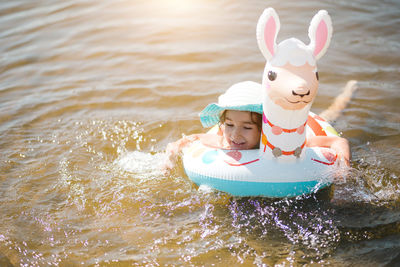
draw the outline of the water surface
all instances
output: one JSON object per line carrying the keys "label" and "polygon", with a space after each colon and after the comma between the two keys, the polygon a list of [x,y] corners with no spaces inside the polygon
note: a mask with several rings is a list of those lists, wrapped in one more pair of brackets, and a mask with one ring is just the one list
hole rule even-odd
{"label": "water surface", "polygon": [[[400,97],[399,93],[400,47],[400,5],[398,1],[274,1],[192,0],[38,1],[17,0],[0,3],[0,266],[99,266],[218,265],[225,266],[272,265],[391,266],[400,261]],[[188,134],[204,131],[196,115],[232,84],[244,80],[261,81],[264,60],[257,47],[255,29],[259,15],[268,6],[274,7],[280,16],[281,26],[278,41],[294,36],[307,43],[307,29],[312,16],[320,9],[327,9],[333,19],[334,35],[329,50],[319,63],[320,91],[312,110],[317,113],[327,108],[349,79],[359,80],[359,89],[341,116],[333,125],[352,144],[353,169],[346,181],[314,195],[290,199],[234,198],[222,193],[204,190],[191,183],[180,166],[170,175],[163,175],[159,168],[166,144]]]}

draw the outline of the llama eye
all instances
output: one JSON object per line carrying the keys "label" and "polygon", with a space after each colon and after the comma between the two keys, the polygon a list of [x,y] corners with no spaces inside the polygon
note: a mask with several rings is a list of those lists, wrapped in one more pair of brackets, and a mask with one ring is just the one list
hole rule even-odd
{"label": "llama eye", "polygon": [[316,74],[316,79],[319,80],[319,75],[317,71]]}
{"label": "llama eye", "polygon": [[270,71],[268,73],[268,78],[270,81],[274,81],[275,80],[277,75],[276,72]]}

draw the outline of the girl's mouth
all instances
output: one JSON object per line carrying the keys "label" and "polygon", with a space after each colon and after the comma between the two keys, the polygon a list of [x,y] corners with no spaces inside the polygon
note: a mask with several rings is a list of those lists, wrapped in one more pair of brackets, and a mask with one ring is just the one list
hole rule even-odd
{"label": "girl's mouth", "polygon": [[245,144],[245,142],[236,142],[232,140],[231,143],[231,147],[235,149],[236,148],[242,148]]}

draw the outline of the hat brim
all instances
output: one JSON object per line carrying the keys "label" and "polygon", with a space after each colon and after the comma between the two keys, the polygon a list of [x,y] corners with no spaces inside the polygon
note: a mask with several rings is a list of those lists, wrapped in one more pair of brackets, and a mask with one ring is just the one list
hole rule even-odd
{"label": "hat brim", "polygon": [[200,115],[200,120],[203,126],[207,128],[216,125],[220,120],[221,113],[225,110],[233,110],[244,111],[255,112],[261,114],[263,113],[262,104],[251,104],[236,106],[221,106],[215,103],[211,103],[213,104],[210,104],[200,112],[199,117]]}

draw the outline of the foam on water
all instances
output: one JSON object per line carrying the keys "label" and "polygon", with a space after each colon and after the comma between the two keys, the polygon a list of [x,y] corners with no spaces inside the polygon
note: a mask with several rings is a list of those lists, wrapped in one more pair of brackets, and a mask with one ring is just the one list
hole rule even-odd
{"label": "foam on water", "polygon": [[138,151],[132,151],[130,152],[126,152],[121,154],[113,163],[118,166],[124,171],[128,172],[132,174],[136,177],[142,179],[146,179],[163,175],[162,166],[165,159],[165,153],[154,153]]}

